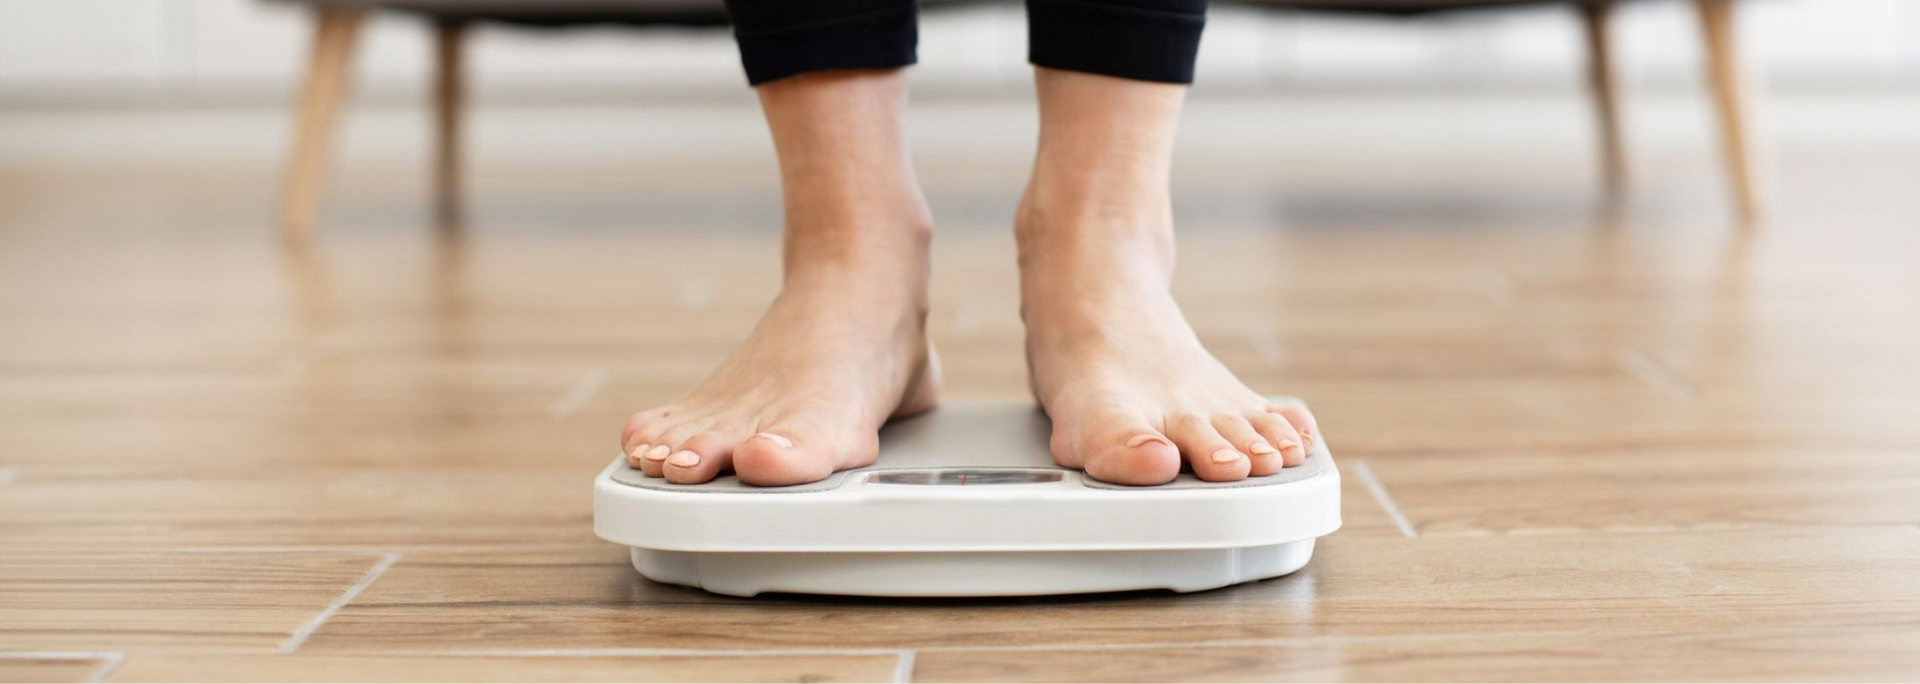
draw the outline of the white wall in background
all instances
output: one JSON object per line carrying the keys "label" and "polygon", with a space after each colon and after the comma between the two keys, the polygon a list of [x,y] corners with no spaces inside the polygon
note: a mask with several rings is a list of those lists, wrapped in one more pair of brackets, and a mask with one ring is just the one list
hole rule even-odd
{"label": "white wall in background", "polygon": [[[307,40],[306,16],[298,8],[256,0],[0,0],[0,99],[80,97],[141,99],[282,98],[290,89]],[[1414,21],[1216,8],[1203,49],[1201,78],[1213,85],[1269,83],[1333,87],[1513,86],[1570,83],[1577,77],[1581,54],[1579,26],[1566,7],[1542,7],[1515,11],[1473,12]],[[474,56],[481,96],[606,95],[641,97],[658,88],[737,88],[742,82],[725,33],[595,29],[560,33],[488,30],[478,34]],[[1861,85],[1920,88],[1920,0],[1749,0],[1742,21],[1749,51],[1776,83],[1787,88]],[[922,83],[1018,87],[1024,80],[1024,21],[1017,4],[935,14],[922,29]],[[1647,0],[1621,6],[1618,49],[1629,77],[1640,83],[1697,80],[1698,28],[1690,2]],[[426,71],[425,27],[399,15],[382,15],[365,35],[358,68],[364,90],[413,93]]]}

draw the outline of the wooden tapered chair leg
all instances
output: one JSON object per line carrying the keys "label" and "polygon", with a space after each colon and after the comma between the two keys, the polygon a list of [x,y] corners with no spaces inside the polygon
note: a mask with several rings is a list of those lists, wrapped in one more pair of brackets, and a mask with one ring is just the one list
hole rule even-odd
{"label": "wooden tapered chair leg", "polygon": [[332,141],[349,84],[351,62],[365,10],[357,6],[328,4],[315,9],[314,35],[305,79],[297,111],[291,155],[283,176],[279,220],[283,237],[295,240],[304,238],[311,229],[331,166]]}
{"label": "wooden tapered chair leg", "polygon": [[460,21],[436,21],[434,30],[435,78],[432,104],[434,135],[432,191],[436,218],[441,230],[454,230],[460,227],[464,219],[463,207],[463,116],[466,97],[465,52],[466,25]]}
{"label": "wooden tapered chair leg", "polygon": [[1581,3],[1588,55],[1588,80],[1596,117],[1603,198],[1608,208],[1617,209],[1623,205],[1629,184],[1629,178],[1620,111],[1620,92],[1611,52],[1611,1]]}
{"label": "wooden tapered chair leg", "polygon": [[1770,201],[1770,159],[1762,143],[1755,136],[1755,110],[1753,87],[1737,48],[1734,21],[1735,0],[1696,0],[1703,31],[1707,71],[1716,107],[1726,169],[1733,195],[1735,214],[1745,223],[1750,225],[1765,218]]}

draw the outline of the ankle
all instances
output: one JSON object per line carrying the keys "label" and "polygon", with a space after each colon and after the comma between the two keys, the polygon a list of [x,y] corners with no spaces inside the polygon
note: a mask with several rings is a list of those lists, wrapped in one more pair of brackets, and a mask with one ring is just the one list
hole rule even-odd
{"label": "ankle", "polygon": [[820,317],[838,320],[866,329],[868,334],[886,334],[906,330],[922,336],[928,314],[930,227],[919,224],[890,224],[822,232],[802,233],[790,232],[785,248],[782,297],[799,297]]}
{"label": "ankle", "polygon": [[783,240],[783,255],[786,268],[791,271],[814,265],[824,265],[840,270],[896,266],[918,275],[924,275],[933,235],[932,223],[920,217],[886,216],[847,216],[840,218],[789,219]]}
{"label": "ankle", "polygon": [[1059,203],[1038,197],[1039,192],[1031,191],[1017,212],[1015,223],[1016,244],[1023,286],[1047,282],[1084,280],[1086,285],[1142,281],[1164,286],[1171,281],[1175,251],[1170,211],[1154,208],[1129,207],[1114,203]]}
{"label": "ankle", "polygon": [[791,276],[818,270],[894,284],[924,284],[929,268],[929,253],[934,229],[930,210],[917,191],[909,188],[900,192],[856,197],[849,191],[844,198],[816,195],[805,201],[787,201],[783,255],[786,272]]}

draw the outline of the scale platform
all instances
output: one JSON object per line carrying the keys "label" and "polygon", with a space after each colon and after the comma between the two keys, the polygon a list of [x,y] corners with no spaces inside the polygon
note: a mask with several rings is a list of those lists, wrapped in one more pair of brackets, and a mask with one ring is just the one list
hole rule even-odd
{"label": "scale platform", "polygon": [[876,464],[835,474],[820,482],[786,487],[755,487],[727,475],[701,485],[681,485],[647,477],[618,457],[595,482],[595,531],[600,538],[630,547],[633,565],[648,579],[742,597],[771,592],[873,596],[932,597],[1043,595],[1157,589],[1191,592],[1286,575],[1307,564],[1316,540],[1341,526],[1339,475],[1324,439],[1318,440],[1302,465],[1236,483],[1207,483],[1185,472],[1174,482],[1149,488],[1108,484],[1054,464],[1048,451],[1049,421],[1033,404],[1009,403],[946,403],[933,411],[885,426]]}

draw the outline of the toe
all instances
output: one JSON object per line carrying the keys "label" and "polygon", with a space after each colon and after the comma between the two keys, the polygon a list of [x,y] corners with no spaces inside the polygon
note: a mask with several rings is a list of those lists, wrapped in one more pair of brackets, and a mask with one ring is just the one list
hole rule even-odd
{"label": "toe", "polygon": [[1098,438],[1079,453],[1085,473],[1098,480],[1116,484],[1146,486],[1164,484],[1172,481],[1179,475],[1180,461],[1178,449],[1169,439],[1143,422],[1131,429],[1115,431]]}
{"label": "toe", "polygon": [[1053,423],[1054,436],[1050,446],[1056,461],[1064,466],[1082,469],[1090,477],[1108,483],[1139,486],[1158,485],[1173,481],[1180,472],[1179,452],[1174,443],[1145,417],[1112,407],[1102,407],[1098,410],[1083,412],[1057,411]]}
{"label": "toe", "polygon": [[1283,456],[1279,449],[1273,444],[1244,417],[1224,414],[1213,417],[1212,424],[1221,436],[1247,456],[1250,464],[1248,475],[1270,475],[1283,466]]}
{"label": "toe", "polygon": [[663,408],[634,415],[623,430],[623,444],[628,457],[628,463],[650,477],[662,477],[661,462],[665,459],[663,434],[670,426],[658,416],[664,414]]}
{"label": "toe", "polygon": [[1322,437],[1314,417],[1304,406],[1296,405],[1273,405],[1268,411],[1281,415],[1297,431],[1305,451],[1311,451]]}
{"label": "toe", "polygon": [[665,462],[672,450],[668,445],[656,444],[649,444],[647,450],[641,456],[639,468],[645,475],[652,477],[664,477]]}
{"label": "toe", "polygon": [[[1287,420],[1278,414],[1261,412],[1248,415],[1247,420],[1279,450],[1285,466],[1296,466],[1303,462],[1306,451],[1299,433]],[[1272,474],[1255,472],[1255,474]]]}
{"label": "toe", "polygon": [[679,422],[658,428],[655,434],[645,439],[650,446],[648,451],[642,454],[641,469],[644,474],[655,477],[666,477],[667,463],[678,451],[675,447],[700,432],[698,424]]}
{"label": "toe", "polygon": [[1232,444],[1215,429],[1210,418],[1200,414],[1177,414],[1168,420],[1168,434],[1198,478],[1208,481],[1230,481],[1244,479],[1250,470],[1250,461],[1241,450],[1245,447]]}
{"label": "toe", "polygon": [[836,462],[835,448],[822,432],[807,422],[788,421],[774,424],[759,432],[746,437],[734,450],[732,458],[734,468],[741,481],[758,486],[785,486],[818,481],[833,473]]}
{"label": "toe", "polygon": [[720,429],[702,432],[676,445],[664,462],[664,475],[667,480],[679,484],[697,484],[707,482],[730,467],[734,451],[741,438],[740,431]]}

